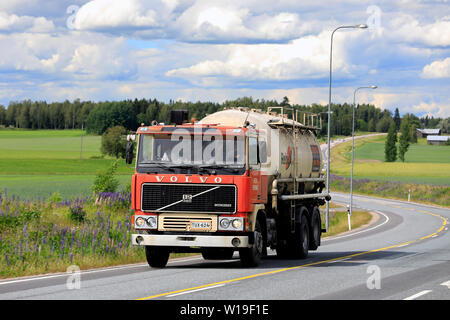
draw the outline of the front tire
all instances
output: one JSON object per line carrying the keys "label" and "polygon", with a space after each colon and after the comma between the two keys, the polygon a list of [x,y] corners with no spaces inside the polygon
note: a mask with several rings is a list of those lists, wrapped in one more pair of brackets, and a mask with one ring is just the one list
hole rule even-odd
{"label": "front tire", "polygon": [[243,266],[248,267],[255,267],[259,265],[263,253],[264,247],[264,242],[261,230],[261,226],[258,220],[256,220],[254,235],[254,245],[250,248],[244,248],[239,250],[240,259]]}
{"label": "front tire", "polygon": [[165,267],[167,263],[169,258],[170,252],[167,248],[161,247],[146,246],[145,249],[147,261],[150,267],[157,268],[163,268]]}

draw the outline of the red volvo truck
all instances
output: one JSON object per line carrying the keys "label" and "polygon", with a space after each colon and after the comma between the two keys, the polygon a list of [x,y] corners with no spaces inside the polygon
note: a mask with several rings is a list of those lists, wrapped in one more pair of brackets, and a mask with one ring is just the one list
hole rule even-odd
{"label": "red volvo truck", "polygon": [[136,232],[132,235],[132,243],[137,246],[144,246],[148,263],[152,267],[160,268],[166,266],[170,252],[200,252],[205,259],[230,259],[237,250],[243,266],[257,266],[269,247],[282,257],[305,258],[310,250],[315,250],[320,246],[322,229],[319,207],[331,199],[329,194],[323,192],[325,181],[322,171],[322,155],[315,134],[322,124],[318,116],[304,114],[302,122],[296,121],[302,116],[290,108],[272,107],[266,112],[241,108],[226,109],[207,116],[199,122],[187,122],[187,110],[172,110],[172,124],[167,125],[153,121],[152,125],[140,127],[137,131],[136,173],[132,176],[132,208],[135,212],[131,222]]}

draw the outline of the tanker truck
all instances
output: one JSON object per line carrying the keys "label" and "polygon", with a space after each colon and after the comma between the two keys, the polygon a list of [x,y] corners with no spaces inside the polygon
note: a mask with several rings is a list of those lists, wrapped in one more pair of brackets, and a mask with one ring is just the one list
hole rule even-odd
{"label": "tanker truck", "polygon": [[199,121],[187,121],[187,110],[172,110],[170,125],[153,121],[151,125],[139,127],[136,133],[137,146],[135,172],[132,176],[132,208],[134,212],[131,222],[135,231],[131,238],[133,245],[144,246],[148,263],[151,267],[164,268],[171,252],[200,252],[204,259],[219,260],[231,259],[235,251],[239,251],[239,257],[243,266],[252,267],[257,266],[270,248],[276,251],[277,256],[285,258],[306,258],[309,250],[317,250],[321,243],[322,225],[319,207],[331,199],[328,193],[324,192],[325,180],[322,170],[322,154],[314,132],[320,128],[316,117],[304,114],[302,123],[298,111],[282,107],[272,107],[265,111],[242,108],[230,108],[208,115]]}

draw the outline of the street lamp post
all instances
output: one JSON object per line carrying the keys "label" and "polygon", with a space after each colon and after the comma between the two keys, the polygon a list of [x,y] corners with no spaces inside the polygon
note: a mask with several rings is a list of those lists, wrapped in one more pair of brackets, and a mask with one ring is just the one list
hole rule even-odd
{"label": "street lamp post", "polygon": [[353,196],[353,179],[354,157],[354,138],[355,120],[356,98],[356,94],[358,90],[363,89],[375,89],[378,87],[374,85],[371,86],[367,86],[359,87],[354,90],[353,108],[352,125],[352,144],[351,165],[351,170],[350,191],[350,201],[348,215],[348,220],[349,230],[351,230],[351,223],[350,218],[352,214]]}
{"label": "street lamp post", "polygon": [[[341,26],[333,30],[331,35],[330,52],[330,58],[329,81],[329,96],[328,113],[327,132],[328,130],[327,149],[327,181],[326,185],[327,193],[330,194],[330,138],[331,124],[330,126],[331,120],[331,95],[332,73],[332,59],[333,37],[335,32],[340,29],[348,28],[352,28],[367,29],[368,26],[365,24],[358,24],[360,25],[345,26]],[[328,231],[329,223],[329,200],[326,203],[326,222],[325,226],[327,232]]]}

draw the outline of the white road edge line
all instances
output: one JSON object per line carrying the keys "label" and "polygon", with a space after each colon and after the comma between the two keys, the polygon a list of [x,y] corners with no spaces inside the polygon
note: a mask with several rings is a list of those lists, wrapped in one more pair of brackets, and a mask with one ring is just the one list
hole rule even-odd
{"label": "white road edge line", "polygon": [[[30,278],[13,280],[9,281],[0,281],[0,286],[2,285],[16,283],[31,281],[38,280],[42,280],[60,277],[66,277],[73,274],[71,273],[60,273],[51,275],[43,276],[38,276]],[[90,270],[80,271],[81,275],[93,273],[96,273],[110,271],[115,271],[125,269],[137,268],[142,267],[148,266],[148,263],[142,263],[140,264],[136,264],[125,266],[104,268],[96,270]],[[168,264],[172,264],[181,262],[185,262],[199,260],[203,260],[203,258],[198,257],[196,258],[185,258],[175,259],[171,261],[169,260]]]}
{"label": "white road edge line", "polygon": [[450,289],[450,280],[448,281],[447,281],[443,283],[442,283],[439,285],[445,286],[449,287],[447,288]]}
{"label": "white road edge line", "polygon": [[192,293],[204,290],[211,289],[224,286],[227,284],[218,284],[218,285],[206,287],[205,288],[201,288],[193,290],[182,292],[169,295],[165,296],[168,297],[172,297],[180,295]]}
{"label": "white road edge line", "polygon": [[390,220],[388,216],[382,212],[377,210],[372,210],[375,212],[384,216],[386,219],[384,222],[378,225],[371,228],[362,230],[358,232],[350,233],[346,235],[334,237],[330,237],[329,239],[325,239],[321,240],[324,242],[339,239],[352,236],[369,231],[373,230],[382,226],[388,222]]}
{"label": "white road edge line", "polygon": [[411,296],[404,299],[402,300],[413,300],[429,293],[433,291],[431,290],[426,290],[422,291],[416,294]]}

